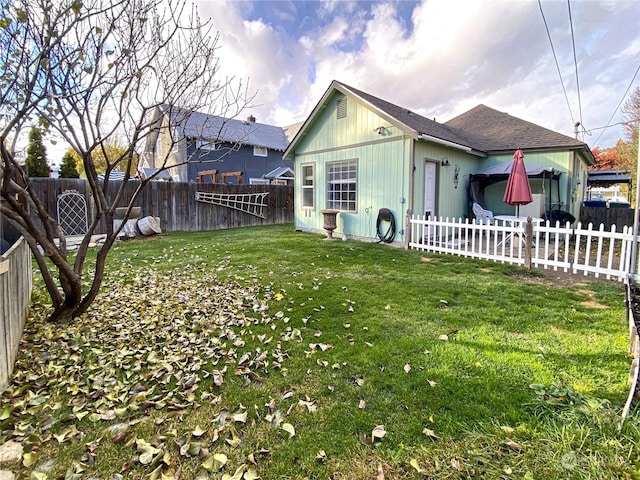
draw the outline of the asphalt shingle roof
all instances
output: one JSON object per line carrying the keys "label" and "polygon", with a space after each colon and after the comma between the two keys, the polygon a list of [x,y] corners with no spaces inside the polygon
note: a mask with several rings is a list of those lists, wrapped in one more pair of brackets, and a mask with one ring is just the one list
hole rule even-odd
{"label": "asphalt shingle roof", "polygon": [[447,126],[461,130],[463,134],[473,138],[477,148],[486,152],[519,149],[554,148],[578,148],[586,146],[583,142],[524,120],[514,117],[506,113],[498,111],[484,105],[478,105],[472,109],[446,122]]}
{"label": "asphalt shingle roof", "polygon": [[396,120],[420,135],[426,135],[465,146],[486,153],[524,149],[557,148],[582,148],[587,146],[581,141],[488,107],[484,105],[480,105],[444,123],[440,123],[394,104],[336,81],[335,83]]}
{"label": "asphalt shingle roof", "polygon": [[180,129],[182,135],[192,138],[199,138],[268,148],[274,150],[285,151],[289,143],[284,128],[250,121],[244,121],[216,116],[198,112],[190,112],[181,108],[165,106],[165,114],[169,115],[171,124]]}
{"label": "asphalt shingle roof", "polygon": [[446,124],[439,123],[416,113],[406,108],[398,106],[362,91],[356,89],[340,82],[335,82],[344,88],[367,102],[416,132],[419,135],[426,135],[473,148],[472,140],[462,132]]}

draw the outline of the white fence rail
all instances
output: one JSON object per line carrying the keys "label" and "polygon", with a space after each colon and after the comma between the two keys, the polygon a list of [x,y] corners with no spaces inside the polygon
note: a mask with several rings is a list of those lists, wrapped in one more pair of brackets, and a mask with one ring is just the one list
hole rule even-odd
{"label": "white fence rail", "polygon": [[468,219],[428,218],[413,216],[410,221],[411,225],[411,237],[409,248],[491,260],[499,262],[524,265],[529,263],[533,266],[573,273],[626,281],[631,266],[631,247],[633,240],[632,228],[626,226],[618,232],[615,225],[609,230],[605,230],[603,225],[596,231],[590,223],[585,227],[579,222],[574,229],[568,224],[562,225],[558,222],[553,226],[549,222],[538,224],[530,223],[531,235],[525,235],[526,223],[517,225],[503,224],[476,224]]}

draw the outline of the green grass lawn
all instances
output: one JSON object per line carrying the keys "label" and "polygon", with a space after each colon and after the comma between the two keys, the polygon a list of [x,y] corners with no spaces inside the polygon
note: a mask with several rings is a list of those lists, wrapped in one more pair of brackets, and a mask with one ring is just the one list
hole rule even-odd
{"label": "green grass lawn", "polygon": [[38,286],[13,382],[0,398],[0,444],[7,440],[21,441],[25,452],[22,463],[3,465],[26,479],[371,479],[495,479],[640,478],[638,412],[620,427],[620,413],[626,398],[630,363],[623,288],[618,283],[588,280],[568,286],[552,285],[543,274],[501,264],[397,249],[377,244],[323,240],[322,236],[298,233],[289,225],[170,235],[118,243],[110,255],[104,288],[89,314],[69,325],[46,324],[46,296]]}

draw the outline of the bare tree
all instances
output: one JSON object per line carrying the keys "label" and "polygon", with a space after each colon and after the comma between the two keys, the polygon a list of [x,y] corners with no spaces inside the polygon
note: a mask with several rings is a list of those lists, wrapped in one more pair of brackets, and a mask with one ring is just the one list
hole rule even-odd
{"label": "bare tree", "polygon": [[[18,228],[30,246],[52,301],[51,321],[68,320],[82,314],[94,301],[102,283],[106,259],[119,231],[112,226],[115,209],[124,202],[128,205],[127,216],[140,192],[153,177],[143,179],[131,199],[122,198],[125,185],[147,141],[162,128],[174,129],[158,123],[153,114],[161,108],[179,106],[185,120],[190,112],[201,110],[231,118],[237,116],[253,99],[241,82],[233,78],[220,81],[217,55],[218,37],[209,24],[201,22],[195,9],[188,8],[185,1],[137,0],[0,0],[0,94],[1,212]],[[16,156],[16,142],[32,125],[61,137],[80,155],[96,209],[80,247],[73,258],[68,254],[64,232],[31,187],[30,180]],[[106,224],[107,236],[97,253],[91,284],[84,289],[81,282],[91,238],[102,221]],[[117,168],[126,174],[115,194],[108,194],[109,173]],[[99,180],[93,160],[107,158],[105,180]],[[125,147],[115,158],[105,150],[115,143]],[[169,166],[167,152],[157,173]]]}

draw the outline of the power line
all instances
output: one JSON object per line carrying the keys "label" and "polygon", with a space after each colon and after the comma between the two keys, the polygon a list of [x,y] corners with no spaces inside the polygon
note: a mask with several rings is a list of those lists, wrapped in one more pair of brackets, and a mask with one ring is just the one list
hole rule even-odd
{"label": "power line", "polygon": [[545,27],[550,44],[558,74],[561,82],[562,88],[567,105],[572,121],[572,125],[575,125],[575,120],[573,115],[568,97],[559,66],[558,61],[553,43],[547,22],[542,8],[541,0],[538,0],[538,3],[540,11]]}
{"label": "power line", "polygon": [[[607,126],[603,127],[603,130],[598,137],[594,143],[596,145],[605,131],[608,127],[613,125],[609,125],[620,107],[632,86],[637,76],[640,71],[640,64],[639,64],[626,90],[616,108],[607,122]],[[621,122],[623,123],[613,124],[615,125],[622,124],[626,124],[626,122]]]}
{"label": "power line", "polygon": [[567,0],[570,27],[571,31],[571,35],[573,51],[573,55],[575,70],[576,84],[578,101],[579,111],[579,119],[581,126],[583,119],[582,114],[582,110],[580,88],[578,71],[577,54],[576,56],[575,38],[571,11],[570,0]]}

